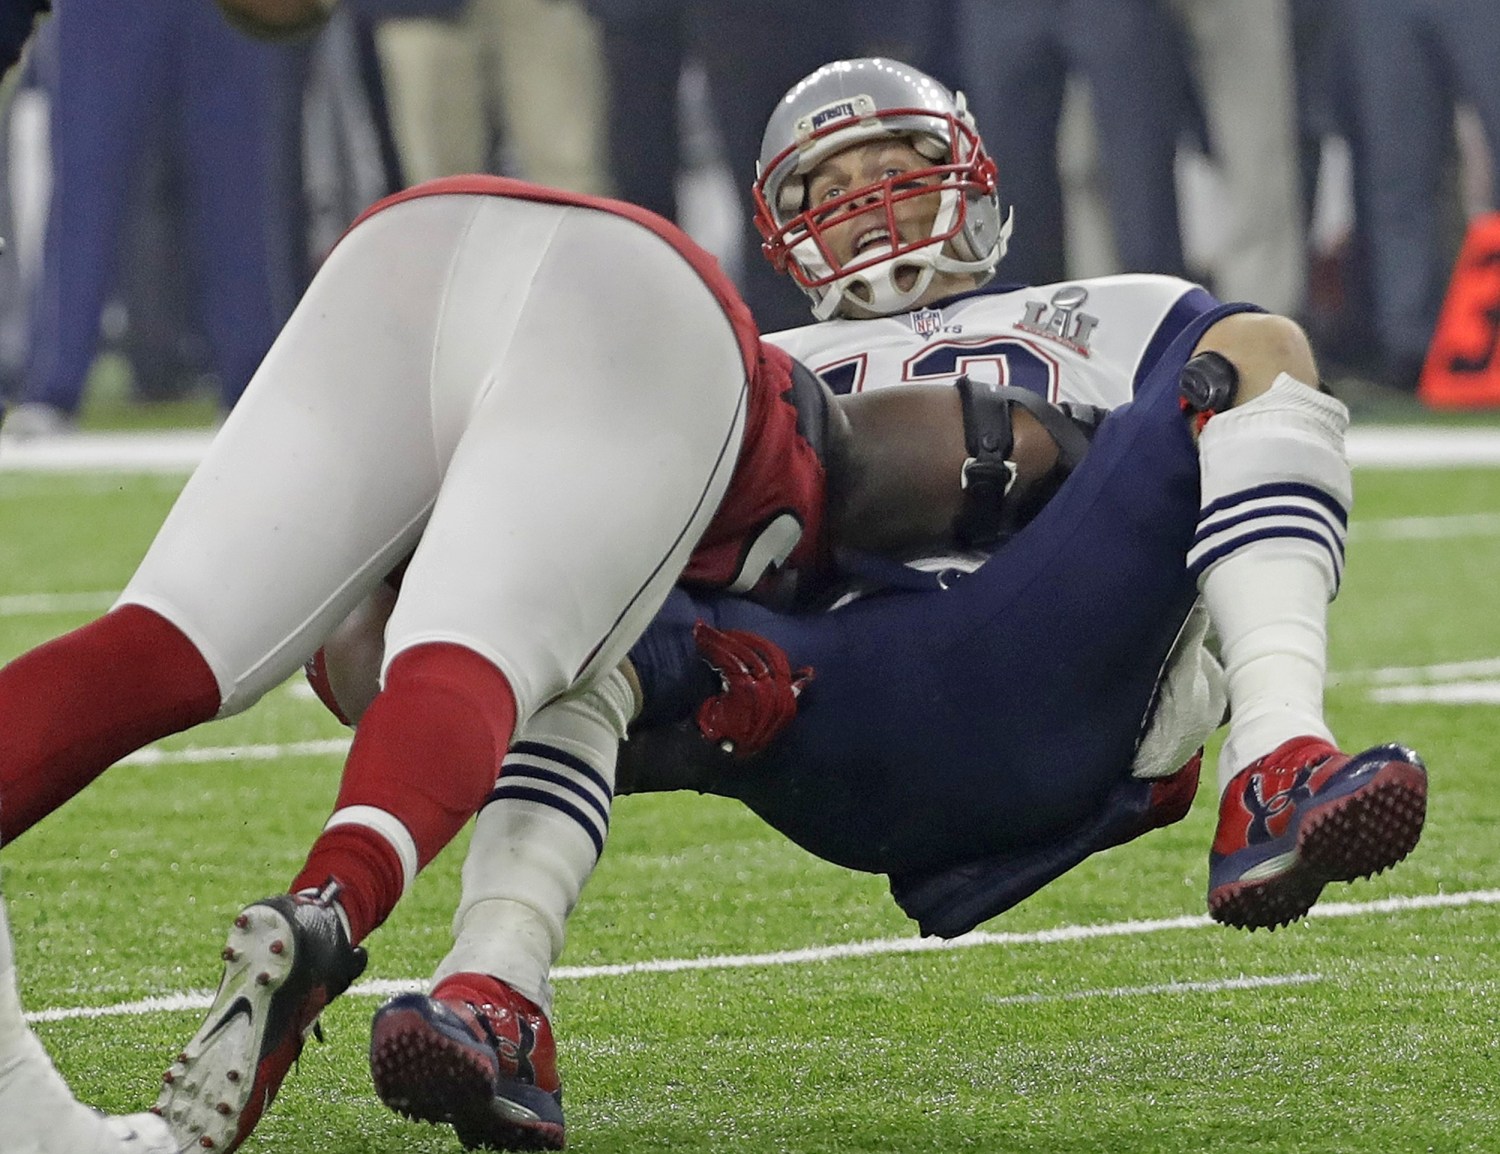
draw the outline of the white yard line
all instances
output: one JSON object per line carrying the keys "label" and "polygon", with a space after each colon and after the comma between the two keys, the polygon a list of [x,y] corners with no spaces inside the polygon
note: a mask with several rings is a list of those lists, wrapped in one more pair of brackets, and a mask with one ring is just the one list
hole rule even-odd
{"label": "white yard line", "polygon": [[1349,539],[1356,542],[1397,540],[1426,540],[1450,538],[1486,537],[1500,534],[1500,514],[1455,514],[1457,515],[1392,518],[1381,520],[1354,521],[1349,528]]}
{"label": "white yard line", "polygon": [[[977,931],[952,940],[910,937],[881,939],[765,953],[650,960],[609,965],[558,967],[553,973],[554,981],[585,980],[653,974],[781,967],[873,957],[956,951],[981,947],[1042,946],[1103,938],[1136,937],[1171,931],[1220,928],[1204,914],[1170,918],[1068,926],[1029,932],[999,933]],[[1363,902],[1330,902],[1315,906],[1308,916],[1314,919],[1367,917],[1500,904],[1500,888],[1456,893],[1389,898]],[[209,992],[189,992],[97,1007],[71,1007],[40,1010],[27,1015],[29,1021],[48,1022],[207,1009],[213,1000]],[[1130,995],[1136,992],[1161,994],[1254,988],[1259,985],[1292,984],[1319,980],[1319,975],[1302,974],[1104,990],[1058,991],[1039,996],[1021,995],[996,1002]],[[382,998],[424,987],[420,980],[370,981],[351,987],[349,996]]]}
{"label": "white yard line", "polygon": [[1370,700],[1378,704],[1494,705],[1500,705],[1500,680],[1487,681],[1463,681],[1448,683],[1389,686],[1372,689],[1368,695]]}
{"label": "white yard line", "polygon": [[1500,428],[1438,428],[1423,426],[1356,426],[1347,434],[1347,448],[1350,461],[1357,467],[1385,469],[1417,469],[1500,465]]}
{"label": "white yard line", "polygon": [[82,592],[65,594],[43,593],[19,594],[0,596],[0,618],[79,613],[101,613],[109,609],[118,595],[116,592]]}
{"label": "white yard line", "polygon": [[1349,670],[1334,675],[1330,680],[1338,685],[1366,684],[1398,684],[1414,682],[1436,682],[1488,677],[1500,677],[1500,657],[1460,662],[1449,662],[1423,666],[1386,667],[1364,670]]}
{"label": "white yard line", "polygon": [[56,437],[23,441],[0,435],[0,471],[25,472],[69,472],[110,471],[132,473],[189,473],[200,462],[213,436],[212,430],[189,429],[140,432],[82,432]]}
{"label": "white yard line", "polygon": [[1312,984],[1324,980],[1323,975],[1312,973],[1296,973],[1281,975],[1251,976],[1205,981],[1160,983],[1151,985],[1026,994],[984,998],[986,1004],[994,1006],[1031,1005],[1099,998],[1109,999],[1194,993],[1211,993]]}
{"label": "white yard line", "polygon": [[1368,700],[1377,704],[1428,704],[1454,706],[1487,706],[1500,704],[1500,658],[1486,658],[1469,661],[1440,663],[1427,666],[1382,668],[1344,671],[1330,675],[1328,685],[1347,688],[1365,688]]}
{"label": "white yard line", "polygon": [[[199,463],[212,438],[211,430],[191,429],[129,432],[86,432],[26,442],[0,436],[0,471],[27,472],[63,472],[104,471],[146,473],[188,473]],[[1412,426],[1357,426],[1349,431],[1347,443],[1350,458],[1357,468],[1414,469],[1474,466],[1487,467],[1500,466],[1500,427],[1448,427]]]}
{"label": "white yard line", "polygon": [[164,750],[154,746],[147,747],[123,758],[118,764],[126,765],[204,764],[238,761],[268,761],[286,757],[299,757],[329,755],[343,755],[349,748],[351,738],[333,738],[286,743],[215,747],[194,747],[178,750]]}

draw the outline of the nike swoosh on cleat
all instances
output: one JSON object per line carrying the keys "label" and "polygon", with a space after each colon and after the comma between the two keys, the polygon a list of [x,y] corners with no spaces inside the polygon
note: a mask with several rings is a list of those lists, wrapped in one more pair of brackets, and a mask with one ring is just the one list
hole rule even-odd
{"label": "nike swoosh on cleat", "polygon": [[206,1041],[225,1028],[233,1019],[242,1014],[248,1018],[253,1018],[253,1006],[247,997],[240,995],[231,1005],[220,1020],[203,1036]]}

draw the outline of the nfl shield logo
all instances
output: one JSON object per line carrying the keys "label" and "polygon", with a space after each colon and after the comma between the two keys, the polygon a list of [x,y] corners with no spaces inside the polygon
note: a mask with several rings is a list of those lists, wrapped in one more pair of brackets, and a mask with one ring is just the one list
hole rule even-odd
{"label": "nfl shield logo", "polygon": [[942,314],[940,310],[920,309],[909,314],[911,324],[915,333],[920,336],[926,336],[938,332],[942,326]]}

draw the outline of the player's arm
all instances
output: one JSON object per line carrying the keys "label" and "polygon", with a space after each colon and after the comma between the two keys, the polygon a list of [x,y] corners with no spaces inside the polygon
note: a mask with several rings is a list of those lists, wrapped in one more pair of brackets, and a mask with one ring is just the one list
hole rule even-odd
{"label": "player's arm", "polygon": [[836,398],[833,447],[829,455],[829,534],[834,546],[900,557],[955,546],[989,548],[1032,519],[1081,458],[1103,412],[1085,407],[1066,412],[1023,390],[988,387],[963,380],[953,389],[919,385],[894,386]]}
{"label": "player's arm", "polygon": [[1211,325],[1199,340],[1183,374],[1184,407],[1195,414],[1195,432],[1215,413],[1244,404],[1266,394],[1280,378],[1324,392],[1312,347],[1303,329],[1295,321],[1280,315],[1249,311],[1230,314]]}

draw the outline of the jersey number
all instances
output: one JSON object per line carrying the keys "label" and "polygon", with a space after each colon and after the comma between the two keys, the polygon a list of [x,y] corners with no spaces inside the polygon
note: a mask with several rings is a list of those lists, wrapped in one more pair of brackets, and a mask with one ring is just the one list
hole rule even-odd
{"label": "jersey number", "polygon": [[[998,384],[1025,388],[1051,401],[1056,402],[1060,371],[1056,360],[1031,342],[1019,337],[999,337],[976,341],[942,340],[928,345],[903,363],[901,378],[891,381],[867,381],[868,357],[864,355],[832,364],[817,370],[833,392],[843,394],[863,391],[867,387],[893,384],[944,383],[967,374],[983,379],[998,379]],[[983,366],[994,366],[987,373]]]}

